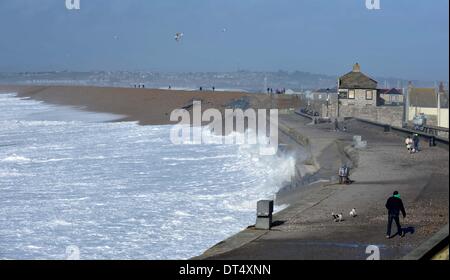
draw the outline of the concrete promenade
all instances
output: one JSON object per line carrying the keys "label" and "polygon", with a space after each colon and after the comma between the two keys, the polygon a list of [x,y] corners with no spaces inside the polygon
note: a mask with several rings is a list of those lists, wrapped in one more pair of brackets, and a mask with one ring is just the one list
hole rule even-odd
{"label": "concrete promenade", "polygon": [[[380,249],[381,259],[401,259],[448,223],[449,217],[449,157],[448,150],[437,147],[430,148],[425,142],[421,143],[422,151],[416,154],[410,154],[405,150],[403,138],[390,132],[386,133],[367,124],[352,120],[346,122],[347,132],[335,132],[333,124],[308,125],[309,120],[294,114],[280,115],[281,141],[292,147],[301,144],[300,149],[308,155],[301,159],[305,164],[297,164],[297,176],[291,186],[278,193],[276,204],[288,203],[290,207],[274,215],[274,227],[271,231],[257,230],[251,227],[220,243],[203,254],[199,259],[350,259],[363,260],[367,258],[366,249],[367,245],[377,245]],[[397,236],[389,240],[385,239],[387,215],[384,204],[395,189],[399,191],[405,204],[407,215],[406,219],[401,219],[402,227],[408,232],[404,238]],[[338,185],[336,175],[338,168],[343,162],[352,164],[351,179],[355,181],[352,185]],[[359,150],[351,148],[352,135],[361,135],[368,143],[367,148]],[[332,212],[343,213],[345,221],[335,223],[331,216]],[[355,219],[348,214],[352,208],[356,208],[358,215]]]}

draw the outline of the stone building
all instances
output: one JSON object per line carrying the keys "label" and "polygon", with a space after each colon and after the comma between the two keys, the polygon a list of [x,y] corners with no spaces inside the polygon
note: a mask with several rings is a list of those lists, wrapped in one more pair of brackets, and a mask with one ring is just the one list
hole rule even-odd
{"label": "stone building", "polygon": [[362,73],[360,65],[357,63],[353,66],[353,70],[339,78],[338,83],[338,99],[327,106],[322,104],[322,116],[328,116],[332,118],[337,117],[337,118],[354,117],[397,126],[402,126],[404,117],[404,111],[403,106],[385,106],[379,96],[377,87],[378,85],[377,81]]}
{"label": "stone building", "polygon": [[353,67],[352,71],[339,78],[338,83],[339,105],[343,107],[354,107],[358,108],[377,107],[377,81],[362,73],[360,66],[357,62]]}

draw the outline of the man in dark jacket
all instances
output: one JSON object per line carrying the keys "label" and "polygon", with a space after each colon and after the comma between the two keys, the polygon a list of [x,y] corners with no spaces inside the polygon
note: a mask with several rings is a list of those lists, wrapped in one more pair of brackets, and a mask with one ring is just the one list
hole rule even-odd
{"label": "man in dark jacket", "polygon": [[403,203],[397,190],[393,194],[393,196],[388,199],[386,203],[386,207],[388,210],[388,218],[387,233],[386,238],[391,238],[391,231],[392,223],[394,220],[397,226],[398,233],[401,237],[405,237],[401,227],[400,222],[399,216],[401,211],[404,218],[406,217],[406,214]]}

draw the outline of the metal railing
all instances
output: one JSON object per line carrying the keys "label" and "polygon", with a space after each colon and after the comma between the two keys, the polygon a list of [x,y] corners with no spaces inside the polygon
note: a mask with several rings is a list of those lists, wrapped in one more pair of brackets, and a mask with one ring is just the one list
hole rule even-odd
{"label": "metal railing", "polygon": [[386,132],[392,132],[402,136],[406,136],[416,134],[423,140],[429,142],[431,146],[437,146],[442,147],[448,149],[449,147],[449,139],[448,139],[431,134],[411,129],[398,127],[373,121],[357,118],[352,118],[358,121],[368,124],[381,128]]}

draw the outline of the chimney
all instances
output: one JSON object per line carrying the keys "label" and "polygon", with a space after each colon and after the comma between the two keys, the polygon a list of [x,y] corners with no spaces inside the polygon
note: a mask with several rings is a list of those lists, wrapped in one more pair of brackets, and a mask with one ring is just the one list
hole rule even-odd
{"label": "chimney", "polygon": [[353,72],[361,72],[360,66],[357,62],[353,67]]}

